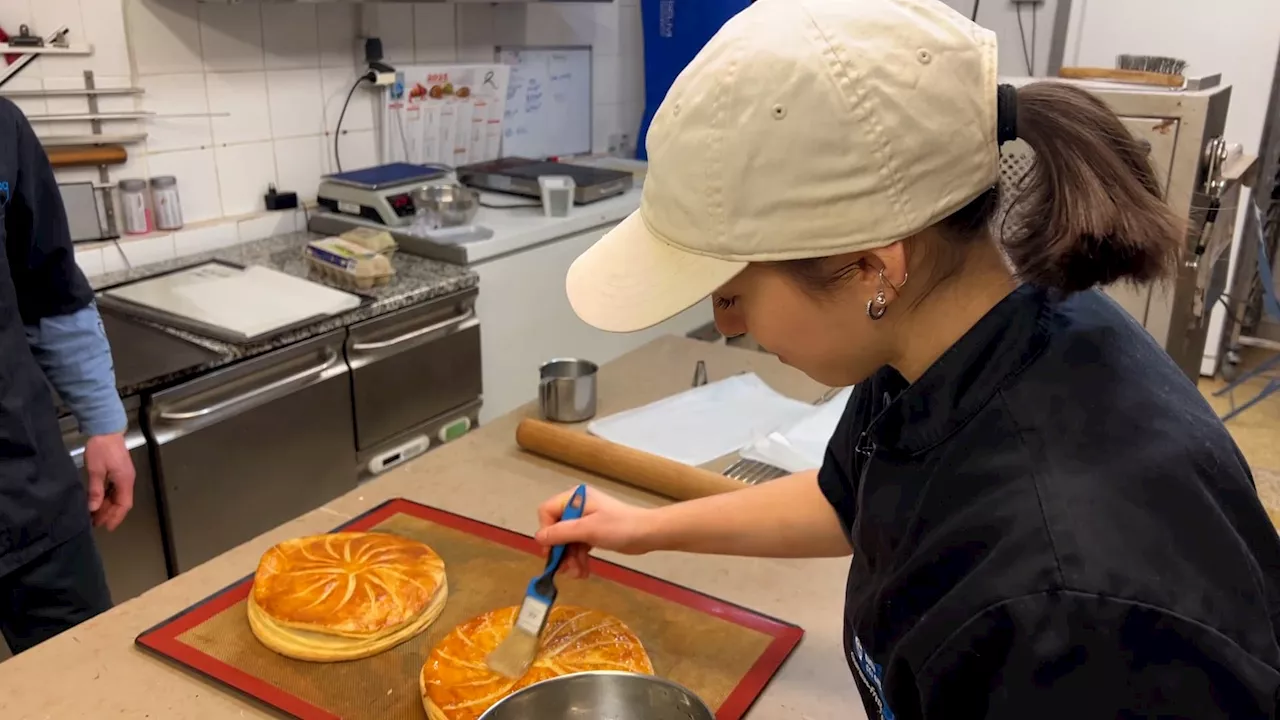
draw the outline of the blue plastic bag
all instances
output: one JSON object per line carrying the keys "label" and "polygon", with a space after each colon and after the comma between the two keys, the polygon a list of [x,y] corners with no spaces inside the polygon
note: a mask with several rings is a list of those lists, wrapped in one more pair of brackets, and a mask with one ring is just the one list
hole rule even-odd
{"label": "blue plastic bag", "polygon": [[645,109],[639,131],[637,146],[637,159],[648,160],[644,141],[654,114],[677,76],[727,20],[751,4],[754,0],[641,0],[641,9],[644,44],[645,88]]}

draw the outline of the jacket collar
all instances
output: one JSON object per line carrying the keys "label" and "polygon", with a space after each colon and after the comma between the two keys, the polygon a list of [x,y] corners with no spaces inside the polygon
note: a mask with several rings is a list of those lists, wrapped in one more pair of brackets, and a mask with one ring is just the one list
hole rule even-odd
{"label": "jacket collar", "polygon": [[915,383],[909,385],[893,368],[884,368],[872,383],[873,392],[886,394],[890,399],[885,403],[875,403],[881,410],[866,432],[866,437],[881,449],[915,455],[933,448],[966,425],[1012,377],[1016,375],[1040,353],[1047,343],[1051,304],[1048,291],[1024,284],[999,302],[933,364]]}

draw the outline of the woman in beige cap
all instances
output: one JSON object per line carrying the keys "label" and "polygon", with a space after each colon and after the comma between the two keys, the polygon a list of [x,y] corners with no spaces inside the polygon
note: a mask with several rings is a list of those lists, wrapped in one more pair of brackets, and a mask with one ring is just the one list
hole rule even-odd
{"label": "woman in beige cap", "polygon": [[[775,557],[853,556],[847,586],[844,649],[871,718],[1268,718],[1275,713],[1280,661],[1274,618],[1280,615],[1280,540],[1257,499],[1248,468],[1221,423],[1173,362],[1126,313],[1095,288],[1120,281],[1149,282],[1172,272],[1184,245],[1184,231],[1167,210],[1145,150],[1101,102],[1061,82],[998,87],[994,36],[935,0],[760,0],[726,24],[677,79],[657,113],[646,141],[650,160],[641,208],[577,260],[567,276],[568,297],[581,319],[621,333],[653,325],[711,295],[723,334],[750,334],[784,361],[828,386],[858,385],[818,470],[733,493],[647,510],[593,492],[581,520],[557,523],[565,495],[540,508],[542,544],[577,543],[568,571],[585,574],[589,546],[631,553],[665,550]],[[1016,202],[1017,227],[996,227],[999,146],[1016,138],[1031,145],[1038,162]]]}

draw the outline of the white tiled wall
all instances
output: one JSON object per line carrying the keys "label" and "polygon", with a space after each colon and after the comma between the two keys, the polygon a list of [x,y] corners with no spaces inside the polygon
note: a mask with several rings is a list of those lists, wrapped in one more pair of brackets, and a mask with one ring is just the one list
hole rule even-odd
{"label": "white tiled wall", "polygon": [[[634,143],[642,111],[642,46],[638,0],[589,3],[489,4],[327,3],[198,3],[194,0],[0,0],[0,26],[13,33],[23,23],[44,34],[63,23],[71,28],[71,41],[94,44],[92,57],[44,57],[33,63],[5,89],[81,87],[83,70],[93,69],[101,86],[140,86],[146,93],[136,97],[103,98],[102,110],[144,109],[167,114],[227,113],[225,117],[189,117],[106,123],[105,133],[146,131],[147,142],[129,147],[129,163],[109,169],[112,179],[176,175],[187,227],[175,234],[124,240],[117,246],[78,252],[87,273],[104,272],[291,230],[299,223],[294,213],[268,214],[261,204],[269,183],[313,200],[319,177],[333,169],[333,135],[344,99],[363,65],[363,36],[380,36],[389,64],[491,61],[498,45],[593,45],[593,146],[602,152],[623,133]],[[377,162],[373,91],[358,89],[342,125],[341,152],[344,168]],[[21,101],[27,113],[85,112],[84,98]],[[38,133],[85,133],[89,128],[75,123],[39,123]],[[97,180],[95,168],[58,171],[61,181]]]}

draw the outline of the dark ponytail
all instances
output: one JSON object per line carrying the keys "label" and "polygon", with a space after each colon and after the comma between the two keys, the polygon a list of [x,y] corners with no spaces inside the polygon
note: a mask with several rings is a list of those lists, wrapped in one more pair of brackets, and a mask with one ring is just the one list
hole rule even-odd
{"label": "dark ponytail", "polygon": [[[938,227],[949,242],[930,248],[935,286],[960,271],[960,256],[954,251],[995,233],[1021,281],[1070,293],[1122,281],[1145,283],[1164,278],[1175,269],[1185,237],[1185,224],[1167,207],[1146,146],[1131,135],[1112,110],[1092,94],[1066,83],[1036,82],[1017,89],[1002,85],[997,99],[999,110],[997,136],[1001,143],[1017,138],[1027,143],[1036,154],[1029,173],[1014,186],[1003,188],[1011,201],[1000,227],[990,227],[1000,215],[1002,187],[993,187],[941,221]],[[854,263],[832,274],[817,260],[792,260],[779,264],[813,292],[824,293],[842,284],[860,264]]]}
{"label": "dark ponytail", "polygon": [[1032,148],[1036,158],[1028,177],[1012,191],[1013,236],[1001,239],[1021,280],[1070,293],[1123,280],[1144,283],[1166,277],[1179,260],[1185,227],[1165,203],[1145,145],[1133,137],[1117,117],[1103,102],[1084,90],[1063,83],[1041,82],[1024,86],[1017,91],[1016,134]]}

